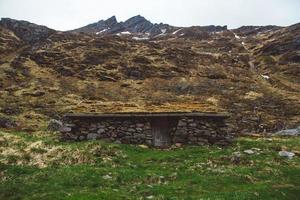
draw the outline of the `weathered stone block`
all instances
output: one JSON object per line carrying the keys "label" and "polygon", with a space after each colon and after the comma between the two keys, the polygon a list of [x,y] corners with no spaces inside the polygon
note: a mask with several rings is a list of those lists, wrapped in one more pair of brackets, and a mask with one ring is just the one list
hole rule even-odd
{"label": "weathered stone block", "polygon": [[60,132],[65,133],[70,132],[73,130],[71,129],[73,128],[64,126],[60,128]]}
{"label": "weathered stone block", "polygon": [[98,128],[97,134],[101,134],[105,133],[105,129],[101,128],[99,130]]}
{"label": "weathered stone block", "polygon": [[178,126],[183,127],[187,126],[187,123],[181,120],[178,122]]}
{"label": "weathered stone block", "polygon": [[197,123],[189,123],[189,126],[192,127],[197,127]]}
{"label": "weathered stone block", "polygon": [[87,135],[87,140],[96,140],[98,138],[98,134],[94,133],[91,133]]}
{"label": "weathered stone block", "polygon": [[80,136],[77,138],[81,141],[85,140],[86,139],[85,136]]}
{"label": "weathered stone block", "polygon": [[129,128],[128,131],[128,132],[132,132],[132,133],[136,131],[137,130],[133,128]]}
{"label": "weathered stone block", "polygon": [[144,130],[141,128],[136,128],[136,130],[140,132]]}
{"label": "weathered stone block", "polygon": [[138,128],[143,128],[144,126],[145,125],[141,123],[137,123],[136,126]]}

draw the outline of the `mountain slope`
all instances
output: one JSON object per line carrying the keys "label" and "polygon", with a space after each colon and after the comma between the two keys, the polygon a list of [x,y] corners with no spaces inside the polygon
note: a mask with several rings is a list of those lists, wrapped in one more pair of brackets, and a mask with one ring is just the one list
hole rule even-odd
{"label": "mountain slope", "polygon": [[[297,25],[284,28],[279,28],[261,33],[242,34],[242,31],[229,30],[225,27],[193,27],[181,28],[169,26],[170,30],[143,40],[136,40],[137,35],[146,33],[160,25],[150,24],[139,16],[123,23],[117,23],[113,18],[87,28],[87,33],[81,31],[59,32],[54,31],[29,24],[28,30],[32,30],[23,35],[19,28],[29,23],[15,21],[15,26],[6,26],[1,28],[1,45],[11,46],[12,50],[2,51],[0,58],[0,116],[8,118],[17,122],[19,128],[26,129],[38,129],[51,118],[59,118],[66,112],[169,111],[226,111],[232,113],[231,123],[236,133],[272,131],[299,124],[300,120],[299,84],[296,74],[291,72],[298,69],[297,59],[285,58],[286,54],[296,54],[300,50],[296,42],[299,37]],[[92,27],[108,28],[120,24],[127,29],[120,29],[121,32],[110,29],[113,33],[95,34],[99,30]],[[124,31],[131,31],[132,35],[115,35]],[[268,46],[272,46],[271,53]],[[285,51],[280,51],[283,46]]]}
{"label": "mountain slope", "polygon": [[47,38],[52,34],[56,32],[56,31],[45,26],[38,25],[25,21],[21,21],[8,18],[2,18],[0,22],[0,26],[15,32],[13,33],[24,41],[31,44],[38,42]]}

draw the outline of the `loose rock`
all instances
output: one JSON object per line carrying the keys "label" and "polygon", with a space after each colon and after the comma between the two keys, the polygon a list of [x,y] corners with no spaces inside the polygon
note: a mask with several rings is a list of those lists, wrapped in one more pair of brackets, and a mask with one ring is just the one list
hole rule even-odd
{"label": "loose rock", "polygon": [[279,156],[284,157],[288,157],[286,158],[291,159],[296,155],[292,152],[284,151],[280,151],[279,154]]}
{"label": "loose rock", "polygon": [[61,121],[53,119],[51,119],[48,125],[47,130],[50,131],[58,131],[62,128],[63,124]]}

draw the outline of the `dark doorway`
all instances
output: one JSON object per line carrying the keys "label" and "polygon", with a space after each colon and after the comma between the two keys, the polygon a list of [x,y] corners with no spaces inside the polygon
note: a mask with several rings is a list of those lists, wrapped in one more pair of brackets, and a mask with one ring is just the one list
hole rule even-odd
{"label": "dark doorway", "polygon": [[171,119],[166,118],[168,117],[160,117],[151,120],[151,124],[153,139],[153,146],[158,147],[164,148],[170,146],[172,142],[171,139],[171,132],[173,127],[177,124],[177,120]]}

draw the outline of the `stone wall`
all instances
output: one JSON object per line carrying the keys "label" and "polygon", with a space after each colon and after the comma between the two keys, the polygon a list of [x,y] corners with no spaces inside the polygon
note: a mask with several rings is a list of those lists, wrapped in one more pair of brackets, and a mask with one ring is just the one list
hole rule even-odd
{"label": "stone wall", "polygon": [[[67,119],[64,121],[64,125],[61,129],[62,139],[67,140],[81,141],[84,140],[107,139],[115,142],[127,144],[140,144],[153,145],[153,136],[150,118],[128,118],[124,119],[120,118],[112,118],[110,119]],[[206,118],[181,118],[176,120],[175,126],[169,130],[172,145],[173,144],[177,143],[198,145],[211,144],[226,145],[230,144],[232,137],[229,133],[224,119]]]}
{"label": "stone wall", "polygon": [[171,134],[173,143],[194,144],[199,145],[210,144],[227,145],[231,143],[233,137],[229,132],[227,125],[224,120],[207,118],[205,119],[192,119],[184,118],[179,121],[177,127],[174,128]]}

